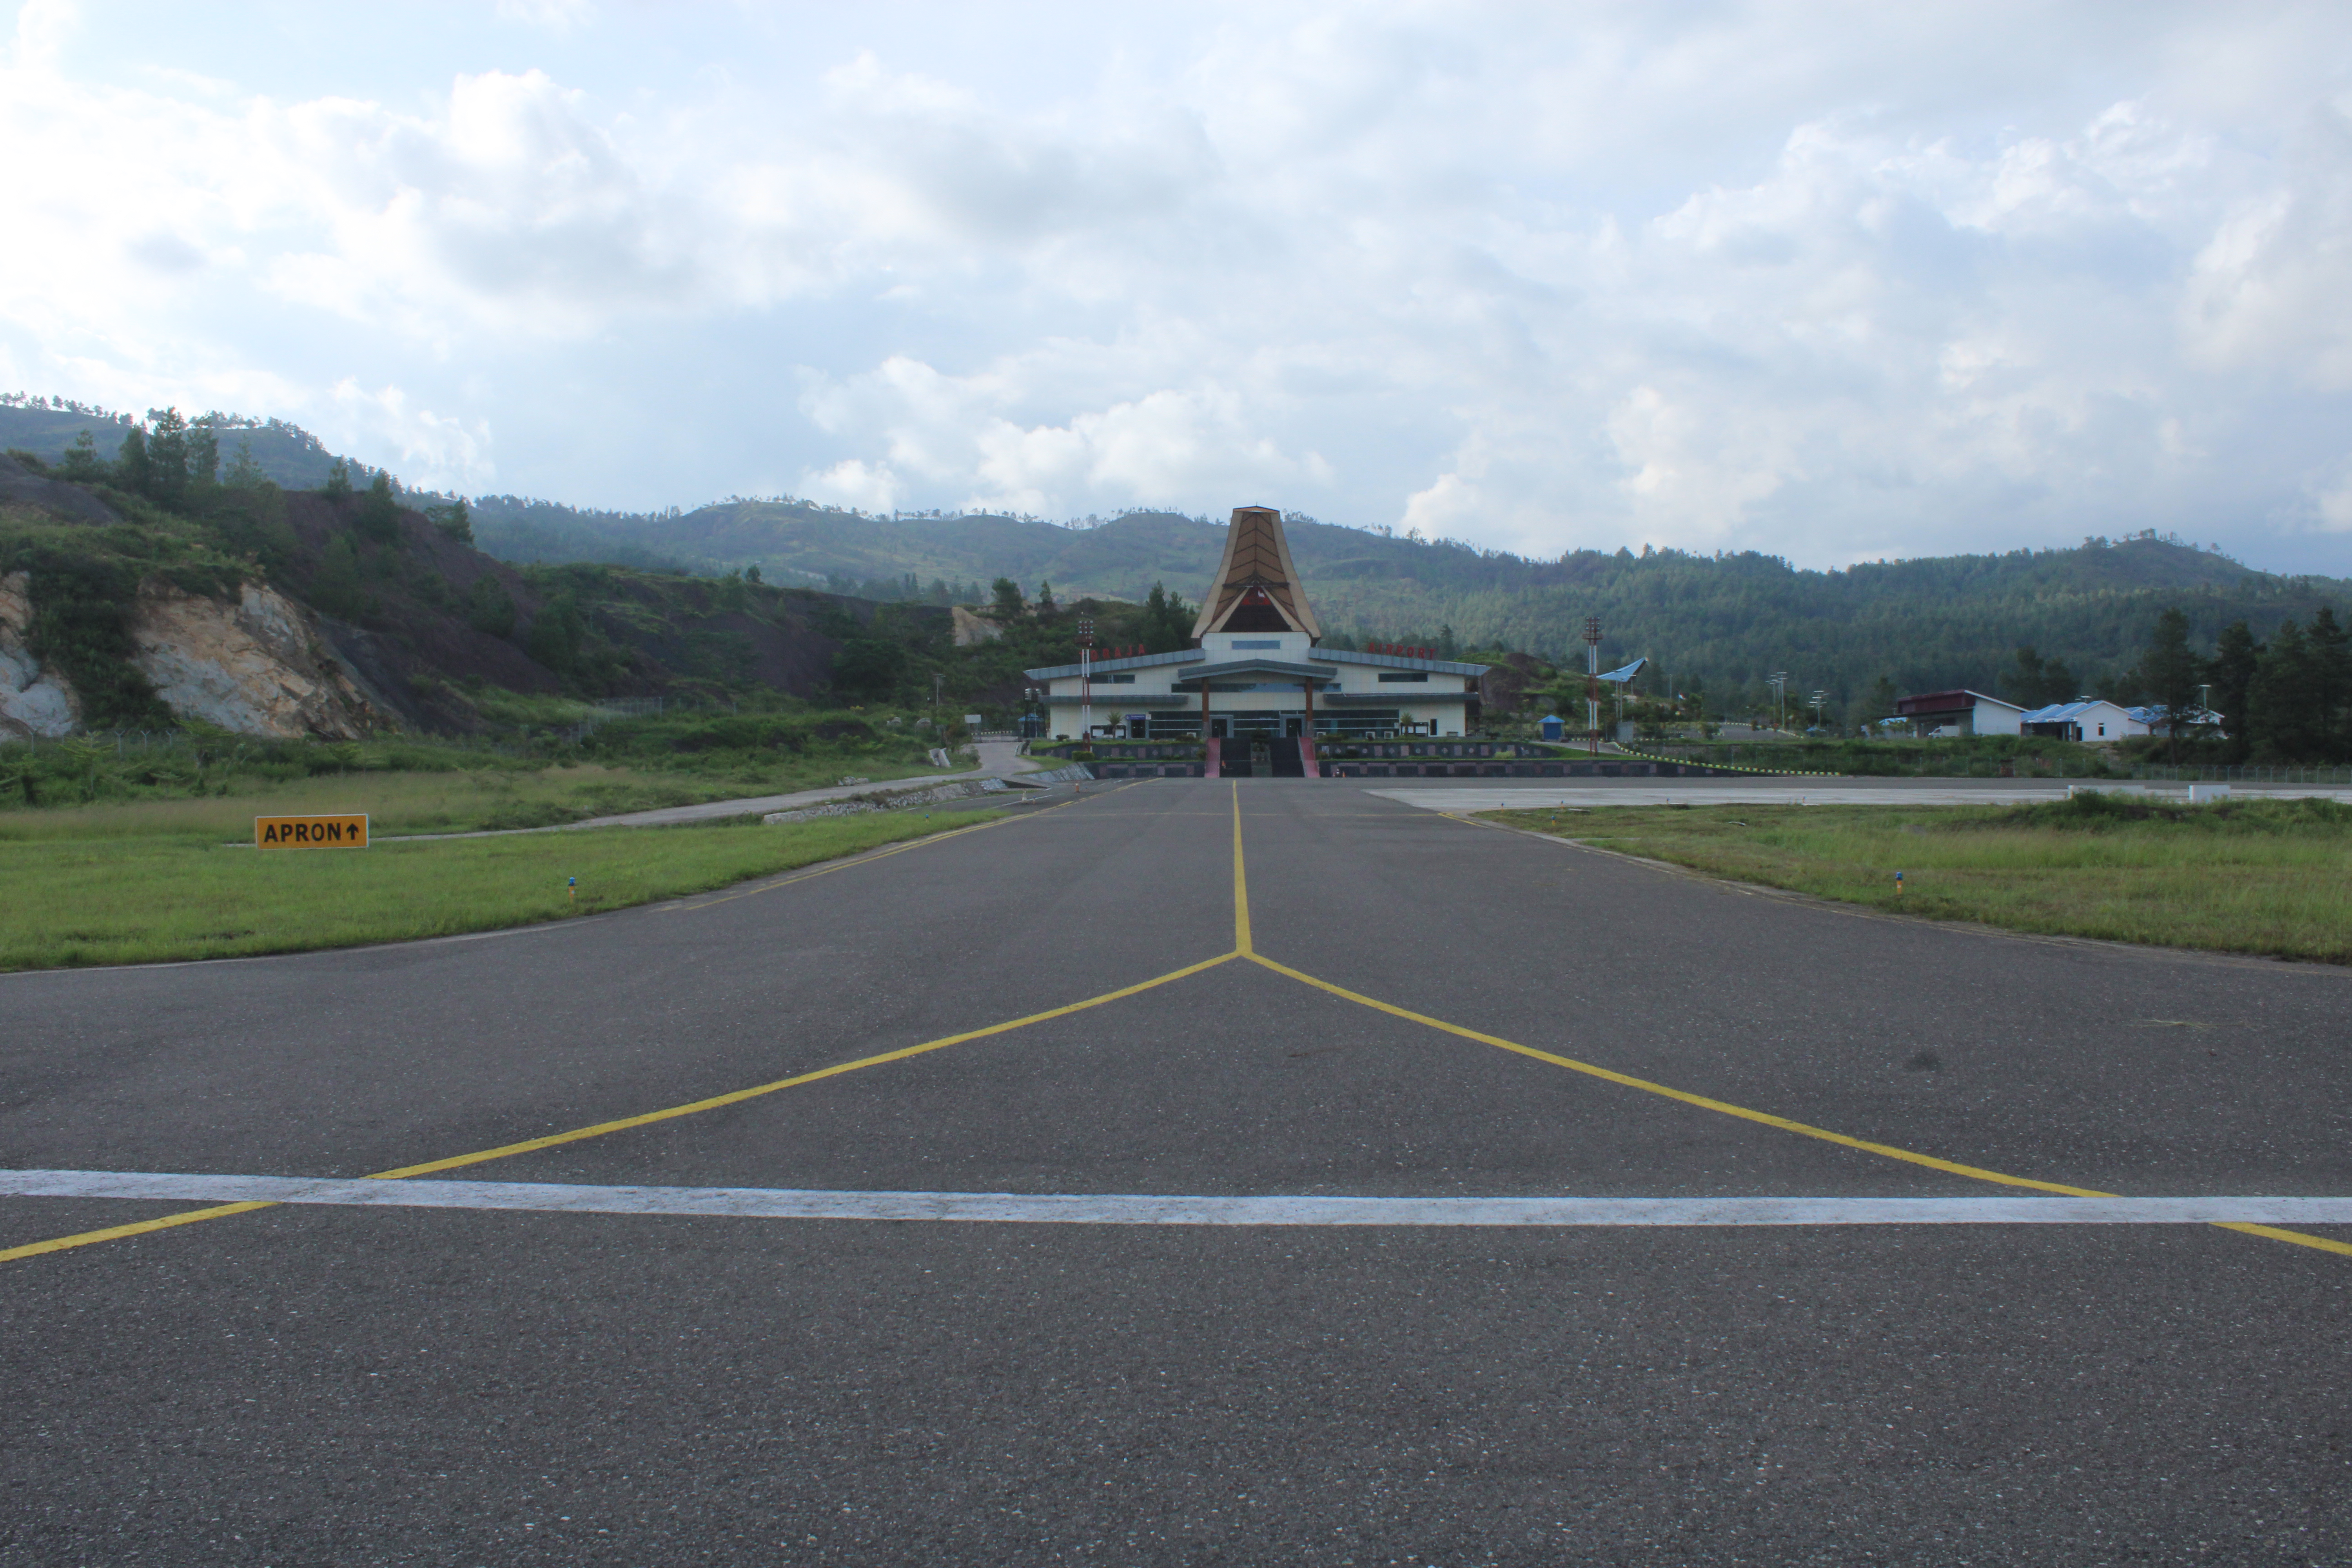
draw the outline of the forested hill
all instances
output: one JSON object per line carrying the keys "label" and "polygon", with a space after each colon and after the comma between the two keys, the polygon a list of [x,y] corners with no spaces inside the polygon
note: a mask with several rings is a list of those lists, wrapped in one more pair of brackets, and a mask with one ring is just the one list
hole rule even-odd
{"label": "forested hill", "polygon": [[[509,495],[487,495],[469,499],[477,535],[488,552],[517,563],[595,562],[656,569],[722,570],[720,563],[688,559],[648,545],[644,540],[678,515],[675,510],[665,513],[636,513],[583,509]],[[356,484],[363,488],[375,471],[360,460],[339,457],[311,432],[287,421],[213,412],[195,416],[190,424],[212,428],[225,468],[247,460],[255,472],[289,490],[316,489],[325,483],[334,464],[341,460]],[[67,400],[0,394],[0,448],[27,452],[51,465],[61,463],[79,437],[89,434],[93,457],[101,463],[115,460],[125,435],[138,422],[126,414]],[[419,503],[429,504],[453,498],[414,491]]]}
{"label": "forested hill", "polygon": [[[1801,571],[1767,555],[1580,551],[1547,562],[1329,525],[1294,514],[1286,522],[1298,568],[1324,623],[1342,639],[1404,641],[1521,649],[1557,661],[1577,655],[1583,617],[1601,617],[1606,658],[1649,655],[1670,684],[1696,679],[1726,694],[1784,669],[1796,686],[1857,697],[1883,675],[1907,690],[1961,684],[1999,690],[2021,643],[2063,661],[2083,685],[2119,693],[2159,609],[2180,605],[2200,645],[2242,617],[2261,636],[2327,603],[2352,609],[2352,583],[2275,576],[2151,534],[2065,549],[1862,564],[1838,572]],[[1155,581],[1197,600],[1219,560],[1225,528],[1206,519],[1144,510],[1081,529],[993,515],[868,517],[800,502],[732,501],[698,509],[625,537],[680,559],[730,564],[758,563],[771,581],[805,580],[876,594],[1014,579],[1033,598],[1045,582],[1063,601],[1087,594],[1139,600]]]}
{"label": "forested hill", "polygon": [[[1907,690],[1964,685],[2010,694],[2014,651],[2022,644],[2063,663],[2079,686],[2117,698],[2159,609],[2179,605],[2201,652],[2223,626],[2244,618],[2259,638],[2328,603],[2352,619],[2352,583],[2265,574],[2149,533],[2063,549],[1860,564],[1839,572],[1801,571],[1765,555],[1577,551],[1547,562],[1331,525],[1290,513],[1286,529],[1307,591],[1335,638],[1519,649],[1559,662],[1580,658],[1583,617],[1601,618],[1608,660],[1647,655],[1668,687],[1699,680],[1727,697],[1783,669],[1795,688],[1855,699],[1883,677]],[[803,501],[731,500],[684,512],[603,512],[510,496],[473,498],[474,536],[488,552],[513,563],[603,562],[719,574],[756,564],[770,584],[800,584],[871,598],[979,599],[996,577],[1013,578],[1033,599],[1048,582],[1058,597],[1143,598],[1154,582],[1197,601],[1219,560],[1225,528],[1209,518],[1142,510],[1082,528],[999,515],[870,516]],[[335,458],[313,436],[285,422],[213,416],[225,465],[243,455],[289,489],[319,486]],[[103,411],[0,399],[0,444],[54,458],[84,428],[110,458],[131,423]]]}

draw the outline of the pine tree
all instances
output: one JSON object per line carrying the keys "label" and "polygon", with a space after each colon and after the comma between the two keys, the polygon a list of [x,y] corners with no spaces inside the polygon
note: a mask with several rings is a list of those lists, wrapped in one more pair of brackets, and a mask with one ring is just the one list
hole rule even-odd
{"label": "pine tree", "polygon": [[107,466],[98,456],[92,433],[85,428],[79,433],[65,451],[60,468],[60,474],[66,479],[87,483],[101,480],[107,477]]}
{"label": "pine tree", "polygon": [[2323,605],[2314,614],[2307,633],[2310,641],[2318,756],[2332,761],[2352,757],[2352,639],[2336,620],[2332,607]]}
{"label": "pine tree", "polygon": [[320,493],[331,502],[338,502],[351,496],[353,490],[349,467],[344,459],[337,458],[331,466]]}
{"label": "pine tree", "polygon": [[2166,725],[2172,762],[2178,763],[2180,733],[2196,706],[2201,665],[2188,645],[2189,617],[2178,607],[2169,607],[2158,615],[2148,647],[2139,663],[2136,678]]}
{"label": "pine tree", "polygon": [[149,470],[143,491],[161,505],[176,508],[183,502],[188,481],[188,446],[186,423],[174,408],[148,411],[152,428],[145,442]]}
{"label": "pine tree", "polygon": [[430,510],[429,515],[436,527],[443,535],[455,542],[470,545],[474,541],[467,504],[463,496],[457,496],[447,506]]}
{"label": "pine tree", "polygon": [[217,433],[210,423],[198,423],[191,427],[188,436],[188,472],[191,488],[201,490],[213,489],[218,482],[219,458]]}
{"label": "pine tree", "polygon": [[2258,755],[2288,763],[2312,761],[2321,750],[2321,731],[2314,714],[2320,695],[2311,645],[2295,621],[2284,621],[2262,655],[2251,688],[2249,736]]}
{"label": "pine tree", "polygon": [[2243,763],[2252,747],[2250,697],[2263,649],[2252,636],[2248,623],[2242,619],[2220,632],[2214,655],[2207,667],[2212,704],[2221,715],[2230,762]]}
{"label": "pine tree", "polygon": [[121,489],[142,495],[148,494],[151,479],[151,466],[144,430],[134,425],[126,431],[113,468],[113,479]]}

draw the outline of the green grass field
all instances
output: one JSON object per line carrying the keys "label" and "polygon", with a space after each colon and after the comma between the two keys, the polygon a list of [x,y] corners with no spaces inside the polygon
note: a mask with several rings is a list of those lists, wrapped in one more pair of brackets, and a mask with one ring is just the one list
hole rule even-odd
{"label": "green grass field", "polygon": [[[97,836],[18,837],[0,843],[0,971],[285,952],[484,931],[605,910],[709,889],[878,847],[991,821],[1003,814],[985,810],[950,813],[885,812],[790,824],[604,829],[405,844],[380,843],[365,850],[265,851],[223,845],[219,826],[199,816],[175,831],[150,826]],[[233,804],[190,801],[118,809],[144,811]],[[577,902],[568,898],[568,879],[577,877]]]}
{"label": "green grass field", "polygon": [[2192,807],[2094,796],[2020,807],[1792,806],[1602,807],[1585,812],[1517,811],[1485,814],[1491,820],[1745,881],[1924,917],[1976,921],[2017,931],[2352,963],[2352,808],[2324,801],[2237,801]]}

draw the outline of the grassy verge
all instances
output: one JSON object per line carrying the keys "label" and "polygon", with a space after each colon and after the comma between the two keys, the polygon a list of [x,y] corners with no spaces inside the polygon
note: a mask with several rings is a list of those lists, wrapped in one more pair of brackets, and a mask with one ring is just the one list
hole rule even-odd
{"label": "grassy verge", "polygon": [[[378,836],[545,826],[627,812],[785,793],[835,784],[843,774],[835,767],[716,775],[583,763],[415,771],[356,769],[278,780],[241,775],[226,793],[111,800],[0,810],[0,843],[202,833],[221,840],[249,840],[254,816],[309,812],[366,812]],[[877,780],[954,775],[884,763],[866,774]]]}
{"label": "grassy verge", "polygon": [[[606,830],[374,847],[362,851],[268,852],[226,847],[208,837],[142,837],[0,844],[0,971],[287,952],[489,930],[614,909],[699,891],[1000,817],[996,810],[940,814],[880,813],[790,824]],[[578,878],[577,903],[567,899],[567,878]]]}
{"label": "grassy verge", "polygon": [[2352,963],[2352,808],[2324,801],[2234,801],[2194,807],[2091,796],[2021,807],[1774,806],[1604,807],[1584,812],[1519,811],[1486,814],[1491,819],[1720,876],[1924,917],[1970,921],[2026,931],[2279,956],[2338,963]]}

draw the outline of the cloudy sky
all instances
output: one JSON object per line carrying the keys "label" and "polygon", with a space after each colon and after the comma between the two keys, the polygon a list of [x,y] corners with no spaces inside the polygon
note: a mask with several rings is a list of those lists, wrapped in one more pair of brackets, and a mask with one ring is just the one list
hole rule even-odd
{"label": "cloudy sky", "polygon": [[782,492],[880,509],[986,506],[1061,518],[1147,503],[1219,514],[1246,501],[1543,555],[1584,545],[1769,550],[1805,564],[2073,542],[2154,526],[2274,569],[2352,574],[2352,7],[2337,5],[1679,4],[788,5],[512,0],[492,5],[30,3],[0,6],[0,389],[286,416],[415,483],[638,509]]}

